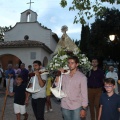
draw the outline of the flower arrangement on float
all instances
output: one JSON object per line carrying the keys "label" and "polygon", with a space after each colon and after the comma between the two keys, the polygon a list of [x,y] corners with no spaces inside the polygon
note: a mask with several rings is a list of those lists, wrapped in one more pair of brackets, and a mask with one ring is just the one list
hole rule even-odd
{"label": "flower arrangement on float", "polygon": [[68,51],[67,49],[63,48],[59,50],[58,50],[57,54],[54,55],[52,59],[48,65],[48,67],[47,67],[49,71],[53,71],[57,70],[61,68],[68,69],[67,62],[68,57],[73,56],[73,55],[78,57],[79,61],[79,66],[78,67],[85,75],[91,68],[91,64],[89,60],[88,59],[85,54],[81,54],[80,50],[79,49],[75,49],[72,51]]}

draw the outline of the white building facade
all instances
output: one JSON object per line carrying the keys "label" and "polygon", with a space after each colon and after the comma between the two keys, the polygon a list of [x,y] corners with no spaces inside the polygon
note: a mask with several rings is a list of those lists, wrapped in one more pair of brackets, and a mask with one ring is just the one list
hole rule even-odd
{"label": "white building facade", "polygon": [[46,66],[48,62],[51,58],[52,54],[54,51],[59,40],[57,35],[56,34],[52,32],[52,30],[41,26],[39,22],[37,20],[37,13],[29,9],[21,13],[21,17],[20,22],[17,22],[15,26],[10,30],[6,32],[5,31],[4,42],[0,42],[0,64],[2,64],[4,70],[5,68],[6,70],[7,65],[10,63],[14,65],[16,64],[25,63],[26,67],[26,69],[28,65],[32,65],[33,61],[36,60],[40,60],[43,64],[43,66]]}

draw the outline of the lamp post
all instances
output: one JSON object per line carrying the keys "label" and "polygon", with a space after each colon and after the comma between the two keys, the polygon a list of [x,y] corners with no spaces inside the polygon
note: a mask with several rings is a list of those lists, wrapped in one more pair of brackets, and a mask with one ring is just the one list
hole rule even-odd
{"label": "lamp post", "polygon": [[109,37],[110,41],[114,41],[115,39],[115,35],[109,35]]}
{"label": "lamp post", "polygon": [[120,58],[119,54],[120,48],[120,37],[118,35],[114,34],[110,34],[108,37],[104,37],[104,39],[108,40],[105,42],[107,43],[106,50],[107,48],[106,53],[107,54],[109,61],[111,59],[117,61],[119,61],[120,64]]}
{"label": "lamp post", "polygon": [[115,39],[115,35],[113,34],[111,35],[109,35],[109,39],[111,46],[111,56],[113,60],[114,56],[114,51],[113,53],[114,49],[114,44],[113,43]]}
{"label": "lamp post", "polygon": [[[112,49],[111,51],[112,53],[112,58],[115,59],[116,59],[115,53],[116,51],[116,55],[117,54],[119,50],[118,51],[118,46],[120,42],[120,40],[118,36],[119,35],[117,35],[111,34],[113,35],[109,35],[109,41],[111,45]],[[117,56],[117,58],[118,58],[118,57]]]}

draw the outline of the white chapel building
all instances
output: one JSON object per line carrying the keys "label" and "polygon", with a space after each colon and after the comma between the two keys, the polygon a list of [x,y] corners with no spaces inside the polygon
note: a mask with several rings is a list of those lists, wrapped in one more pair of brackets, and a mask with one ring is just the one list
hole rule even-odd
{"label": "white chapel building", "polygon": [[6,32],[5,31],[4,42],[0,42],[0,64],[2,65],[3,69],[6,69],[8,64],[10,63],[14,65],[17,64],[25,63],[27,69],[28,65],[32,65],[33,61],[36,60],[40,60],[43,64],[43,66],[46,66],[49,61],[50,60],[53,53],[59,40],[57,34],[53,33],[52,30],[41,26],[39,22],[37,20],[37,13],[33,11],[30,9],[27,10],[21,13],[21,15],[20,22],[17,22],[15,26],[10,30]]}

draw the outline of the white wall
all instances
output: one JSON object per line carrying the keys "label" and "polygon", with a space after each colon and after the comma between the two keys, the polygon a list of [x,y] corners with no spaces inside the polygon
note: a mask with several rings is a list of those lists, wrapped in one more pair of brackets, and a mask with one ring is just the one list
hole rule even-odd
{"label": "white wall", "polygon": [[[7,48],[3,49],[0,49],[0,56],[5,54],[9,54],[14,55],[19,58],[22,62],[26,64],[26,69],[28,65],[32,65],[33,61],[36,60],[40,60],[43,64],[43,60],[45,56],[49,59],[47,60],[50,60],[50,54],[46,52],[46,51],[41,48]],[[36,52],[36,59],[32,59],[30,58],[31,54],[30,53],[32,52]]]}
{"label": "white wall", "polygon": [[51,37],[50,45],[50,49],[51,47],[52,51],[55,51],[56,45],[57,47],[57,42],[55,41],[53,37]]}
{"label": "white wall", "polygon": [[26,23],[17,23],[15,27],[9,31],[7,32],[5,32],[4,42],[5,41],[11,41],[20,40],[24,40],[24,36],[27,35],[29,36],[29,40],[34,40],[39,41],[45,43],[50,49],[51,34],[51,30],[48,30],[41,27],[38,23],[38,22],[33,23],[27,22],[28,23],[24,22]]}
{"label": "white wall", "polygon": [[50,54],[42,49],[41,50],[40,58],[42,58],[41,61],[43,62],[44,57],[46,56],[48,59],[49,62],[51,59]]}

